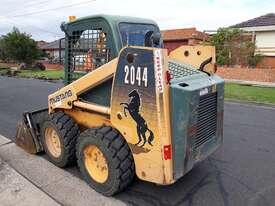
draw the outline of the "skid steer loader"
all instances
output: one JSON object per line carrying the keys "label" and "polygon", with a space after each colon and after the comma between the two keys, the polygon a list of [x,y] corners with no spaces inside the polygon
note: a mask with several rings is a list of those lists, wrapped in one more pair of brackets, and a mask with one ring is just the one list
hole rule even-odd
{"label": "skid steer loader", "polygon": [[66,33],[65,44],[65,86],[54,93],[48,96],[48,108],[37,111],[24,113],[16,135],[16,144],[32,154],[44,151],[49,156],[49,160],[59,167],[66,167],[76,161],[84,178],[91,187],[107,196],[112,195],[125,189],[131,182],[135,174],[142,180],[163,185],[172,184],[187,173],[198,163],[215,151],[223,142],[223,127],[224,81],[216,75],[205,69],[214,66],[215,56],[213,48],[208,46],[183,46],[168,54],[166,49],[163,49],[163,43],[158,26],[154,21],[139,18],[99,15],[75,20],[67,23],[63,23],[61,29]]}

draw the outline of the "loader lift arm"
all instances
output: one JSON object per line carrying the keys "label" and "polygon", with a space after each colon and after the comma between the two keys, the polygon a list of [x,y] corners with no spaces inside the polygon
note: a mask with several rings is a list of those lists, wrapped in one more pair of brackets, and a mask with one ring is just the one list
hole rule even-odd
{"label": "loader lift arm", "polygon": [[[78,98],[80,94],[84,93],[88,90],[93,88],[111,78],[114,74],[116,69],[118,59],[116,57],[115,59],[93,71],[87,74],[80,79],[77,80],[66,86],[54,93],[50,95],[49,95],[48,99],[49,113],[53,112],[56,108],[63,109],[70,109],[74,107],[72,106],[80,107],[84,104],[88,104],[83,102]],[[100,111],[96,109],[100,108],[95,104],[89,103],[89,107],[91,110]],[[104,114],[105,113],[109,113],[110,108],[105,108],[101,107]],[[70,94],[66,95],[69,90]]]}

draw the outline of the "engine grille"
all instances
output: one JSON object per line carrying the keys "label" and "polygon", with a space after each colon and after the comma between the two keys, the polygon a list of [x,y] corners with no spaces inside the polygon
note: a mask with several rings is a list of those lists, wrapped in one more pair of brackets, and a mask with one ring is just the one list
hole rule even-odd
{"label": "engine grille", "polygon": [[212,93],[200,97],[200,100],[198,110],[198,119],[196,136],[195,141],[195,148],[196,148],[202,145],[208,141],[216,135],[217,123],[217,93]]}
{"label": "engine grille", "polygon": [[199,74],[200,72],[191,66],[190,65],[186,65],[181,63],[181,64],[171,61],[169,61],[168,64],[169,69],[171,76],[171,78],[176,78],[174,79],[180,78],[186,76],[194,75],[195,74]]}

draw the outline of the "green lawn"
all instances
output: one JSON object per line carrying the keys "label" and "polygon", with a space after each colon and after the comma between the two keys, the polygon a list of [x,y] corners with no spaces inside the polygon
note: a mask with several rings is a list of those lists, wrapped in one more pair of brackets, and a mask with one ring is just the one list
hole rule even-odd
{"label": "green lawn", "polygon": [[225,98],[228,99],[233,99],[238,100],[249,101],[265,103],[271,103],[275,104],[275,88],[267,88],[255,86],[251,86],[243,85],[232,83],[226,83],[225,86]]}
{"label": "green lawn", "polygon": [[54,70],[39,71],[25,70],[21,70],[21,72],[17,74],[17,76],[22,77],[40,78],[45,77],[43,78],[58,79],[63,79],[64,77],[64,71]]}
{"label": "green lawn", "polygon": [[[63,79],[64,77],[64,71],[54,70],[37,71],[29,70],[21,70],[20,72],[15,75],[19,77],[34,78],[39,78],[56,79]],[[10,69],[6,68],[0,68],[0,75],[3,74],[3,75],[7,74]]]}
{"label": "green lawn", "polygon": [[8,73],[6,72],[10,69],[6,68],[0,68],[0,75],[3,74]]}

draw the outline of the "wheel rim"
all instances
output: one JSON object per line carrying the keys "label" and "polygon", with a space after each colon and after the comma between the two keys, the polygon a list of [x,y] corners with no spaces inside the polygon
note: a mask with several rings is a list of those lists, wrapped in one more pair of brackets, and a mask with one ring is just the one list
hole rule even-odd
{"label": "wheel rim", "polygon": [[108,167],[106,159],[104,155],[96,145],[90,145],[86,147],[85,148],[83,152],[84,154],[84,162],[86,169],[91,177],[97,182],[99,183],[103,183],[107,180],[108,176]]}
{"label": "wheel rim", "polygon": [[51,155],[57,158],[61,155],[61,146],[60,139],[55,129],[53,128],[46,128],[45,131],[45,140],[47,147],[47,148]]}

